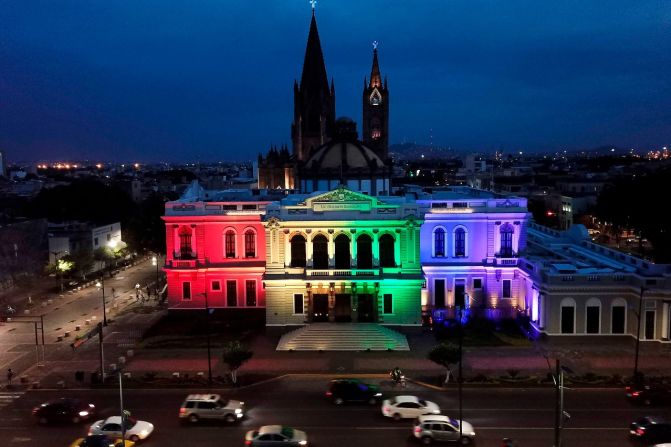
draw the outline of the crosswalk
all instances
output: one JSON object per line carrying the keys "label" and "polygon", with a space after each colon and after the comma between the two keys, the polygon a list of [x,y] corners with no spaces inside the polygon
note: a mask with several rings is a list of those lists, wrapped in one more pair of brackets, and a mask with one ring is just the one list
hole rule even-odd
{"label": "crosswalk", "polygon": [[15,401],[22,397],[26,393],[22,391],[0,391],[0,409],[11,405]]}

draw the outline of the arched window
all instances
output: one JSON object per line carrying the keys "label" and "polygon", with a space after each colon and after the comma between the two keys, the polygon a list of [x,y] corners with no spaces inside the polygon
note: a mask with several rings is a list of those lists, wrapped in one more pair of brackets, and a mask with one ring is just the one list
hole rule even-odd
{"label": "arched window", "polygon": [[445,230],[442,228],[436,228],[434,231],[434,257],[445,257]]}
{"label": "arched window", "polygon": [[180,258],[192,258],[192,234],[191,229],[183,225],[179,230],[180,254]]}
{"label": "arched window", "polygon": [[253,230],[247,230],[244,235],[245,247],[245,258],[252,258],[256,257],[256,242],[255,238],[256,234]]}
{"label": "arched window", "polygon": [[306,267],[306,239],[302,235],[298,234],[292,237],[290,241],[291,247],[291,267]]}
{"label": "arched window", "polygon": [[325,235],[319,234],[314,237],[312,241],[313,247],[313,267],[316,269],[328,269],[329,265],[328,244],[328,240]]}
{"label": "arched window", "polygon": [[585,332],[588,334],[597,334],[601,332],[601,303],[599,299],[595,298],[591,298],[586,302],[585,313]]}
{"label": "arched window", "polygon": [[500,249],[500,256],[507,257],[513,257],[513,238],[514,230],[513,226],[507,223],[502,225],[500,229],[501,242]]}
{"label": "arched window", "polygon": [[576,302],[571,298],[564,298],[560,304],[560,333],[565,334],[571,334],[575,333],[575,322],[576,314],[575,316]]}
{"label": "arched window", "polygon": [[389,234],[385,234],[379,237],[379,243],[380,265],[382,267],[396,267],[395,258],[395,249],[394,245],[395,241],[393,236]]}
{"label": "arched window", "polygon": [[366,234],[363,234],[357,238],[357,268],[364,269],[368,269],[372,268],[373,264],[372,244],[372,240],[370,236]]}
{"label": "arched window", "polygon": [[339,234],[335,239],[335,268],[342,269],[349,269],[351,257],[350,252],[350,239],[344,234]]}
{"label": "arched window", "polygon": [[626,314],[627,304],[625,300],[621,298],[617,298],[612,302],[611,309],[611,334],[624,334],[626,330],[626,325],[627,321]]}
{"label": "arched window", "polygon": [[466,231],[462,228],[457,228],[454,232],[454,257],[466,257]]}
{"label": "arched window", "polygon": [[235,242],[236,236],[234,230],[228,230],[225,234],[225,257],[230,259],[231,258],[235,258],[236,254],[236,240]]}

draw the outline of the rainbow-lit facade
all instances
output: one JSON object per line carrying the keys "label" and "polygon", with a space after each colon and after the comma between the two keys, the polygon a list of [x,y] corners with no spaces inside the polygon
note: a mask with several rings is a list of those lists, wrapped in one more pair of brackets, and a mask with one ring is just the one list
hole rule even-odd
{"label": "rainbow-lit facade", "polygon": [[419,191],[401,196],[374,196],[340,187],[331,191],[277,196],[257,196],[248,191],[206,192],[195,183],[179,201],[166,203],[166,221],[168,300],[171,310],[205,309],[205,305],[233,318],[252,314],[270,327],[292,327],[318,322],[363,322],[397,326],[419,326],[431,319],[436,323],[456,317],[456,309],[462,306],[468,316],[495,319],[526,315],[537,332],[552,335],[634,336],[638,325],[637,310],[641,299],[641,337],[645,340],[669,341],[671,333],[671,267],[658,265],[591,243],[584,227],[576,226],[562,233],[535,224],[529,221],[526,199],[463,187],[451,187],[429,193]]}

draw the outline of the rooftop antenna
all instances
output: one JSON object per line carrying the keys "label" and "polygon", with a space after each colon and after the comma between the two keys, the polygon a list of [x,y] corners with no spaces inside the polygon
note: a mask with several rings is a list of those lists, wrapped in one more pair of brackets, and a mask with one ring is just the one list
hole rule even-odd
{"label": "rooftop antenna", "polygon": [[317,0],[309,0],[309,2],[311,5],[313,13],[314,15],[314,11],[316,6]]}

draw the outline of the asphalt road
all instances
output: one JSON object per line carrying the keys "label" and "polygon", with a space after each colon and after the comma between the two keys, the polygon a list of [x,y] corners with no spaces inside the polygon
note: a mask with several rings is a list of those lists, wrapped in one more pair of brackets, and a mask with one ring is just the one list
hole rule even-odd
{"label": "asphalt road", "polygon": [[[101,291],[94,286],[72,294],[66,293],[62,297],[56,296],[51,297],[52,303],[45,306],[35,305],[29,317],[38,317],[43,314],[44,322],[45,348],[47,356],[57,357],[60,349],[68,350],[71,339],[66,338],[61,342],[57,342],[57,337],[67,331],[71,331],[71,338],[75,336],[75,326],[80,324],[82,332],[89,330],[92,326],[86,326],[85,321],[95,316],[96,320],[92,320],[92,325],[103,319]],[[18,374],[36,364],[34,324],[18,322],[21,318],[16,318],[17,322],[2,324],[0,328],[0,370],[5,371],[9,366]],[[136,283],[141,284],[143,291],[146,284],[154,282],[156,278],[156,269],[149,260],[138,265],[122,271],[113,278],[106,278],[104,283],[108,319],[114,318],[115,313],[122,309],[128,299],[134,300],[135,293],[134,288]],[[112,288],[116,290],[112,298]],[[39,338],[41,344],[41,332]]]}
{"label": "asphalt road", "polygon": [[[396,422],[383,418],[379,406],[355,405],[336,407],[325,399],[324,392],[328,378],[286,378],[236,391],[223,391],[224,396],[245,401],[249,411],[246,419],[237,425],[216,424],[189,426],[180,425],[177,418],[179,406],[189,390],[124,390],[125,407],[137,418],[151,422],[156,426],[155,434],[141,445],[148,447],[157,446],[242,446],[245,431],[269,424],[283,424],[306,430],[311,445],[319,447],[398,446],[417,445],[409,440],[411,421]],[[554,391],[550,389],[468,389],[464,390],[463,417],[474,425],[477,435],[476,446],[499,446],[502,437],[513,437],[520,447],[553,446],[554,408]],[[620,389],[575,389],[565,391],[565,409],[572,415],[563,432],[564,447],[630,446],[627,427],[632,420],[645,414],[671,416],[668,409],[642,409],[629,406]],[[1,410],[0,437],[2,446],[66,446],[76,438],[85,435],[89,425],[61,427],[40,427],[31,420],[30,411],[33,406],[51,398],[65,396],[79,397],[96,404],[101,418],[118,413],[118,390],[51,391],[43,390],[29,391]],[[399,393],[383,383],[383,395],[414,394],[438,403],[446,415],[458,417],[457,391],[438,392],[412,385]]]}

